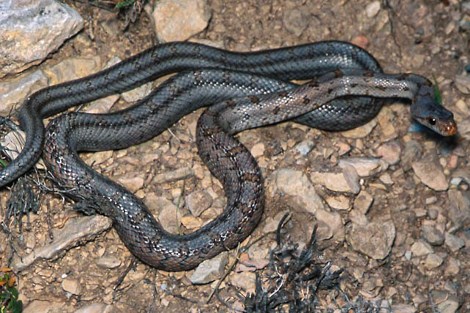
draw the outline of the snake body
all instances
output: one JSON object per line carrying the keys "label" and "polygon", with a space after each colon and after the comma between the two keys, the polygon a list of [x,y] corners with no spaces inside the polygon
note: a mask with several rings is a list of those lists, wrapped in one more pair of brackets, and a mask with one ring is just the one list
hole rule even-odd
{"label": "snake body", "polygon": [[[114,113],[99,115],[80,113],[65,113],[49,123],[44,138],[44,160],[56,181],[77,204],[76,208],[88,214],[103,214],[113,219],[113,224],[122,240],[133,254],[151,266],[168,271],[188,270],[223,251],[234,247],[251,233],[261,218],[264,206],[262,177],[258,165],[247,149],[234,138],[233,134],[243,130],[295,118],[299,122],[324,129],[337,130],[352,128],[373,118],[383,104],[374,98],[398,98],[411,100],[413,118],[442,134],[455,134],[456,128],[451,113],[436,103],[432,84],[425,78],[415,75],[383,75],[377,63],[365,50],[342,42],[325,42],[308,45],[247,54],[236,54],[196,44],[174,43],[153,48],[114,67],[86,78],[47,89],[34,94],[20,112],[20,120],[27,133],[44,134],[41,118],[57,113],[71,106],[113,93],[126,90],[161,75],[178,70],[199,69],[181,73],[166,81],[148,96],[126,110]],[[79,157],[77,152],[124,148],[156,136],[186,114],[202,106],[216,103],[201,116],[198,124],[197,141],[200,155],[211,171],[223,184],[228,203],[223,213],[213,221],[191,234],[175,235],[165,231],[139,199],[119,185],[87,166]],[[35,149],[41,149],[43,140],[30,138],[17,166],[34,160]],[[304,78],[316,77],[306,85],[298,86],[285,81]],[[1,174],[0,183],[11,180],[11,176]]]}

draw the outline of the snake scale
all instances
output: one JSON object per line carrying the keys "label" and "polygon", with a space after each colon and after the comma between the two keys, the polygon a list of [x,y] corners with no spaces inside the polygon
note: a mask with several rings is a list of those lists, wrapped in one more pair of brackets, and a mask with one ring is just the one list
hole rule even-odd
{"label": "snake scale", "polygon": [[[453,135],[457,131],[452,114],[436,102],[432,84],[421,76],[409,74],[392,75],[382,74],[377,62],[364,50],[349,44],[334,41],[246,54],[232,53],[197,44],[177,43],[157,46],[112,68],[83,79],[41,91],[29,99],[30,104],[21,110],[20,117],[23,128],[43,131],[42,122],[32,122],[32,111],[36,111],[40,117],[49,116],[76,104],[119,91],[126,90],[157,76],[177,70],[188,70],[169,79],[148,96],[126,110],[100,115],[81,113],[66,113],[53,120],[45,133],[44,160],[60,186],[66,189],[69,196],[77,201],[77,209],[89,214],[102,214],[112,218],[114,226],[122,240],[133,254],[146,263],[157,268],[170,271],[188,270],[223,251],[234,247],[251,233],[261,219],[264,204],[262,178],[258,165],[249,152],[233,135],[242,130],[275,123],[294,118],[310,126],[333,130],[352,128],[369,120],[376,115],[382,103],[371,98],[397,98],[410,100],[412,116],[423,124],[444,135]],[[202,106],[215,103],[199,119],[197,131],[197,142],[200,156],[223,186],[227,200],[226,208],[219,217],[195,232],[185,235],[174,235],[165,231],[139,199],[119,185],[85,165],[76,152],[121,148],[144,141],[156,136],[186,114]],[[297,86],[285,80],[304,78],[315,78],[305,85]],[[149,67],[148,58],[159,62]],[[41,149],[42,143],[37,140],[36,145]],[[61,97],[65,91],[66,99]]]}

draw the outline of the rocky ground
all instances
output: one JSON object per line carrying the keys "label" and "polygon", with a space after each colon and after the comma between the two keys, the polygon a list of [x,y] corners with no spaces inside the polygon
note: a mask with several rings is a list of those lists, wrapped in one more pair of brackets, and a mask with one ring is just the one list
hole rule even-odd
{"label": "rocky ground", "polygon": [[[255,292],[256,273],[262,277],[262,284],[276,297],[276,291],[285,288],[282,273],[273,272],[269,265],[270,251],[276,248],[276,228],[286,212],[292,213],[283,228],[283,238],[305,247],[316,224],[318,249],[314,257],[317,264],[331,266],[330,271],[343,269],[337,286],[316,292],[315,303],[317,312],[368,312],[459,312],[470,311],[469,255],[470,251],[470,172],[467,155],[470,150],[469,45],[470,1],[439,1],[371,1],[239,0],[235,1],[207,0],[207,11],[199,16],[204,30],[190,39],[238,51],[250,51],[331,39],[350,41],[363,46],[379,60],[386,72],[413,72],[434,79],[439,85],[444,105],[453,111],[459,126],[459,136],[449,139],[438,137],[411,124],[408,107],[400,102],[384,107],[378,117],[363,127],[343,133],[329,133],[289,123],[244,132],[238,136],[255,156],[261,167],[265,178],[267,204],[263,221],[240,249],[223,254],[194,271],[175,273],[158,271],[133,260],[106,218],[86,217],[72,210],[73,203],[52,192],[42,192],[39,212],[24,218],[21,233],[13,221],[0,233],[0,265],[8,265],[18,272],[19,292],[28,312],[234,312],[242,310],[246,295]],[[191,232],[221,213],[225,203],[222,187],[214,180],[197,155],[195,140],[195,127],[200,111],[184,118],[152,141],[124,150],[82,155],[87,163],[130,189],[146,203],[166,228],[174,232]],[[127,24],[126,19],[104,9],[76,1],[69,3],[85,20],[85,28],[37,67],[52,77],[47,84],[93,73],[119,58],[124,59],[158,42],[151,20],[144,12],[135,23]],[[119,110],[151,90],[150,85],[132,92],[93,103],[91,111]],[[0,220],[5,220],[8,189],[1,192]],[[177,38],[184,30],[161,33],[159,38]],[[308,299],[310,290],[301,286],[298,301]],[[154,15],[169,18],[169,13],[164,11]],[[33,178],[43,176],[40,171]]]}

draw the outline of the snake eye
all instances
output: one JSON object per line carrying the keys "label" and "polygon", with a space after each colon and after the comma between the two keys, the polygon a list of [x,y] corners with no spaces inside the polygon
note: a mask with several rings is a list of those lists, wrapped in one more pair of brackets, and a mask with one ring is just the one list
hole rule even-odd
{"label": "snake eye", "polygon": [[433,126],[436,125],[436,121],[437,122],[435,118],[431,117],[429,118],[428,119],[428,123]]}

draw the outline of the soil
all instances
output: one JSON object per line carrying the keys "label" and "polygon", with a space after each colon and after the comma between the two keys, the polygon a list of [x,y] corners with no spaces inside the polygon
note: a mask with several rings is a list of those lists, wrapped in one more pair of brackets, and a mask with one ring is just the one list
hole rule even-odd
{"label": "soil", "polygon": [[[332,39],[354,42],[363,46],[377,58],[386,72],[413,72],[438,80],[445,106],[456,113],[457,122],[467,118],[456,107],[457,101],[463,99],[469,105],[468,99],[455,86],[455,79],[469,63],[469,33],[459,28],[458,17],[462,12],[462,4],[457,0],[428,1],[396,0],[382,1],[382,7],[375,16],[367,7],[372,1],[240,0],[207,0],[213,14],[208,28],[193,39],[200,41],[207,40],[230,50],[251,51]],[[454,226],[446,215],[450,203],[448,191],[435,191],[427,187],[401,162],[385,170],[394,180],[394,184],[384,185],[377,175],[365,178],[361,187],[375,198],[367,217],[371,221],[393,220],[397,235],[390,253],[384,260],[374,260],[352,249],[348,241],[320,240],[318,258],[343,270],[338,288],[318,291],[318,312],[341,308],[362,299],[376,303],[386,299],[399,313],[401,308],[414,308],[416,312],[438,312],[430,294],[437,291],[457,296],[460,312],[470,311],[469,246],[468,224],[455,231],[455,235],[466,240],[467,246],[453,252],[445,245],[434,246],[434,251],[444,259],[443,264],[428,271],[423,266],[424,259],[411,261],[405,257],[413,242],[423,238],[422,227],[431,219],[429,210],[435,208],[446,221],[446,230]],[[239,309],[248,290],[237,286],[238,273],[230,273],[222,285],[219,298],[214,296],[206,303],[216,284],[192,285],[188,278],[192,273],[164,273],[137,262],[121,283],[116,283],[132,261],[132,256],[112,229],[94,240],[67,251],[57,259],[36,262],[18,275],[20,293],[25,305],[37,300],[63,305],[60,312],[72,312],[91,303],[111,304],[110,312],[229,312]],[[269,146],[259,158],[266,178],[278,168],[294,168],[301,171],[334,170],[340,156],[338,146],[344,143],[351,147],[350,156],[375,157],[377,147],[386,141],[381,123],[365,138],[348,138],[339,133],[321,132],[286,123],[280,125],[244,132],[239,137],[250,149],[259,142]],[[54,64],[70,57],[99,55],[105,63],[114,56],[124,59],[158,43],[149,19],[144,13],[124,31],[125,21],[114,13],[83,3],[68,3],[77,10],[87,22],[81,34],[65,43],[44,65]],[[170,172],[186,166],[205,168],[197,155],[193,129],[200,112],[196,112],[184,118],[151,142],[113,153],[111,161],[95,168],[112,177],[126,173],[141,173],[144,178],[150,173]],[[436,154],[447,171],[447,178],[451,177],[450,172],[467,166],[468,141],[462,138],[451,144],[439,137],[417,132],[409,133],[410,121],[407,106],[387,110],[397,136],[394,140],[403,148],[411,138],[422,143],[423,155]],[[38,214],[31,214],[29,225],[18,240],[38,246],[47,241],[52,228],[60,227],[66,220],[81,215],[72,209],[74,203],[52,194],[43,194]],[[140,196],[152,193],[175,203],[192,192],[204,189],[199,178],[193,177],[178,182],[144,186]],[[291,209],[288,200],[268,196],[264,220],[249,239],[261,239],[255,246],[266,251],[275,246],[275,235],[264,236],[267,220],[279,220],[280,212]],[[312,216],[294,210],[285,230],[293,241],[305,245],[316,221]],[[315,141],[315,151],[303,160],[290,149],[307,138]],[[104,255],[111,255],[119,260],[119,266],[111,269],[98,266],[95,261]],[[162,158],[157,165],[151,162],[144,165],[134,162],[151,149]],[[82,291],[77,295],[65,292],[63,285],[65,277],[77,280]],[[206,177],[219,197],[214,201],[215,213],[223,207],[223,189]],[[445,167],[454,153],[452,149],[461,150],[455,168]],[[340,212],[347,229],[351,219],[348,209]],[[287,145],[286,152],[279,154],[273,153],[270,148]],[[449,263],[458,264],[458,273],[448,271]],[[468,187],[465,182],[453,189],[465,191]],[[7,192],[2,191],[2,202],[6,202]],[[233,261],[236,251],[232,251],[229,262]],[[354,196],[347,195],[352,207]],[[126,105],[120,102],[114,109]],[[356,307],[355,312],[367,311]]]}

